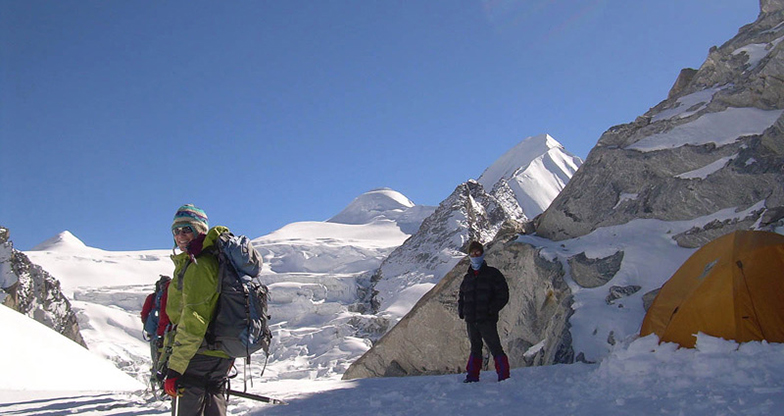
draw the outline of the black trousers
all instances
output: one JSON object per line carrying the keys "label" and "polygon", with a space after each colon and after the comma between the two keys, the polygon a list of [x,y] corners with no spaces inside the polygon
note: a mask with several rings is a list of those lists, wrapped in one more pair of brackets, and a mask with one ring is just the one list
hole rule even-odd
{"label": "black trousers", "polygon": [[471,355],[478,357],[482,357],[483,342],[486,344],[493,357],[505,354],[503,350],[497,329],[497,322],[493,321],[482,321],[480,322],[467,322],[466,325],[471,348]]}
{"label": "black trousers", "polygon": [[172,398],[172,415],[183,416],[226,416],[227,408],[225,393],[225,384],[227,375],[235,360],[196,354],[190,361],[185,373],[178,380],[178,387],[182,389],[182,397]]}

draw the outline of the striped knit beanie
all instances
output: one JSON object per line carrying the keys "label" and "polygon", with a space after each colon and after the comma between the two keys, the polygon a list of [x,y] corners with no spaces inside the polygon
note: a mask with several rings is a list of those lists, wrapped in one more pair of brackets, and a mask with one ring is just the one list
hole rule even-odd
{"label": "striped knit beanie", "polygon": [[172,226],[172,230],[185,226],[191,226],[196,235],[201,234],[206,234],[209,228],[208,218],[205,212],[192,204],[187,204],[180,207],[175,214]]}

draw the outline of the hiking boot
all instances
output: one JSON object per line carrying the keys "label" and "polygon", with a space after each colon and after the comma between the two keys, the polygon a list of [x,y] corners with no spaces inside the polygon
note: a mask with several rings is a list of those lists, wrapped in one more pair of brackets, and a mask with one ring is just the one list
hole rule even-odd
{"label": "hiking boot", "polygon": [[499,382],[504,380],[510,378],[510,367],[507,355],[503,354],[494,357],[496,371],[498,376],[498,380]]}
{"label": "hiking boot", "polygon": [[463,383],[467,383],[478,382],[480,374],[482,363],[483,365],[483,360],[481,356],[477,356],[471,355],[468,360],[466,368],[467,374],[466,378]]}

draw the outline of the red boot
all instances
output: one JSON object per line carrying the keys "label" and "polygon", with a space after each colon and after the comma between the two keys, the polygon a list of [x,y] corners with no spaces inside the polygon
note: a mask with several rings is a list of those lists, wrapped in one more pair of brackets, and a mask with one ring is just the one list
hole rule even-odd
{"label": "red boot", "polygon": [[502,381],[506,379],[510,378],[510,367],[507,355],[502,354],[494,357],[496,371],[498,375],[498,381]]}
{"label": "red boot", "polygon": [[481,356],[477,356],[471,355],[469,359],[466,367],[467,375],[463,383],[469,383],[478,382],[482,364],[483,360]]}

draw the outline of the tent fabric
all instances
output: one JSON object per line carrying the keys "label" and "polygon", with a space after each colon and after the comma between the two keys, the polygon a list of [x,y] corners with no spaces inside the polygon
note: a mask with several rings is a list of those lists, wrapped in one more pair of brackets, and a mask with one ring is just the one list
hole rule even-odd
{"label": "tent fabric", "polygon": [[775,233],[760,231],[736,231],[713,240],[695,252],[662,287],[646,314],[642,324],[640,335],[658,334],[661,342],[674,342],[684,347],[694,347],[697,332],[740,342],[757,341],[784,342],[784,236]]}

